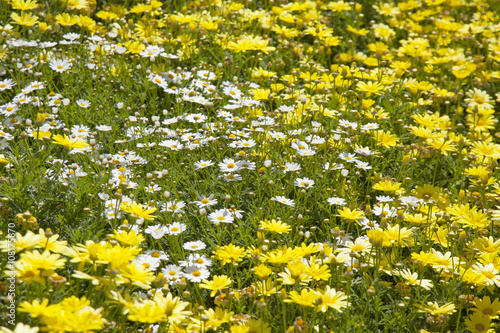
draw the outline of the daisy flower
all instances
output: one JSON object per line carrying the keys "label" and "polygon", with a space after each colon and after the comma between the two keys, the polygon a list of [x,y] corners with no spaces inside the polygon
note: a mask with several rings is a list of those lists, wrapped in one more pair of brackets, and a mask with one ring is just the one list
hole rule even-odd
{"label": "daisy flower", "polygon": [[235,220],[234,219],[231,213],[226,209],[220,209],[208,215],[208,219],[213,223],[217,225],[217,224],[222,223],[231,223]]}
{"label": "daisy flower", "polygon": [[357,160],[356,161],[356,167],[360,169],[367,170],[372,169],[372,167],[366,162],[361,161]]}
{"label": "daisy flower", "polygon": [[349,163],[353,163],[357,161],[358,161],[356,155],[348,153],[341,153],[339,157]]}
{"label": "daisy flower", "polygon": [[388,196],[378,195],[380,196],[376,196],[376,200],[379,202],[392,202],[394,199],[392,197]]}
{"label": "daisy flower", "polygon": [[418,273],[413,273],[408,269],[398,271],[394,273],[398,275],[404,279],[405,279],[407,284],[412,285],[419,286],[426,290],[430,290],[433,286],[433,284],[431,280],[425,279],[419,279],[418,277]]}
{"label": "daisy flower", "polygon": [[90,107],[91,103],[90,101],[82,99],[78,99],[76,102],[77,105],[83,108],[87,108]]}
{"label": "daisy flower", "polygon": [[98,125],[97,127],[96,125],[96,130],[103,132],[111,131],[112,129],[112,127],[107,125]]}
{"label": "daisy flower", "polygon": [[182,271],[182,267],[175,265],[168,265],[161,270],[161,271],[164,276],[169,280],[169,284],[173,284],[180,280],[183,276],[184,278],[184,274]]}
{"label": "daisy flower", "polygon": [[76,33],[67,33],[62,36],[63,38],[68,40],[73,41],[80,39],[80,34]]}
{"label": "daisy flower", "polygon": [[297,178],[294,183],[295,186],[302,188],[311,188],[315,183],[314,181],[308,178]]}
{"label": "daisy flower", "polygon": [[328,198],[327,201],[330,205],[344,205],[346,204],[346,200],[342,198],[336,197],[331,197],[333,198]]}
{"label": "daisy flower", "polygon": [[199,161],[194,163],[195,168],[197,169],[201,169],[214,165],[214,163],[212,161],[208,160],[209,161],[201,160]]}
{"label": "daisy flower", "polygon": [[273,200],[277,202],[279,202],[287,206],[289,206],[293,207],[295,203],[294,202],[293,200],[285,198],[284,196],[277,196],[270,199]]}
{"label": "daisy flower", "polygon": [[361,126],[361,129],[366,131],[378,129],[379,127],[380,126],[376,123],[368,123],[366,124]]}
{"label": "daisy flower", "polygon": [[210,276],[210,272],[204,267],[193,266],[189,266],[185,268],[184,273],[184,277],[190,281],[191,282],[198,283],[205,279],[206,279]]}
{"label": "daisy flower", "polygon": [[17,83],[12,80],[13,79],[8,78],[0,81],[0,91],[8,90],[15,86]]}
{"label": "daisy flower", "polygon": [[206,248],[206,244],[201,241],[193,241],[189,242],[186,242],[183,246],[184,249],[186,250],[193,251],[202,250]]}
{"label": "daisy flower", "polygon": [[204,255],[196,253],[193,253],[189,255],[185,261],[180,261],[179,264],[184,267],[192,266],[203,267],[208,267],[212,265],[212,260]]}
{"label": "daisy flower", "polygon": [[161,262],[160,258],[156,258],[146,255],[140,255],[136,257],[135,258],[135,262],[138,267],[142,266],[143,267],[150,270],[155,271],[159,266]]}
{"label": "daisy flower", "polygon": [[168,261],[169,260],[169,256],[163,251],[155,250],[149,250],[145,252],[144,255],[159,259],[160,260],[164,261]]}
{"label": "daisy flower", "polygon": [[50,61],[49,66],[51,69],[59,73],[62,73],[70,69],[72,66],[71,62],[66,59],[55,59]]}
{"label": "daisy flower", "polygon": [[284,167],[284,171],[287,172],[299,171],[301,168],[300,164],[292,162],[287,162]]}
{"label": "daisy flower", "polygon": [[243,180],[242,179],[241,175],[237,174],[227,173],[228,174],[221,175],[220,178],[222,178],[228,182],[237,181]]}
{"label": "daisy flower", "polygon": [[199,208],[208,207],[215,205],[218,203],[218,200],[213,198],[213,194],[212,194],[208,197],[207,197],[203,195],[198,196],[198,201],[194,201],[198,206]]}
{"label": "daisy flower", "polygon": [[174,222],[173,223],[167,226],[168,232],[167,230],[166,234],[171,235],[178,235],[185,231],[186,230],[186,226],[184,223]]}
{"label": "daisy flower", "polygon": [[156,225],[150,226],[146,228],[145,233],[149,234],[155,239],[159,239],[163,237],[168,231],[168,228],[160,224],[158,224]]}
{"label": "daisy flower", "polygon": [[235,171],[239,170],[239,163],[234,160],[235,159],[229,158],[225,158],[222,163],[218,163],[218,165],[221,169],[221,172],[235,172]]}
{"label": "daisy flower", "polygon": [[178,201],[174,200],[166,203],[162,205],[161,211],[165,211],[173,213],[175,212],[176,213],[185,212],[181,209],[186,205],[184,201]]}

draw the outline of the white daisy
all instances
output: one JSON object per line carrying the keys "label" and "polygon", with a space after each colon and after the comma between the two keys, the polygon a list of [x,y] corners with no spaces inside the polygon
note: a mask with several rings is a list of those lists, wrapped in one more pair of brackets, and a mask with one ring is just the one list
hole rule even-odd
{"label": "white daisy", "polygon": [[59,73],[62,73],[70,69],[72,66],[71,62],[66,59],[55,59],[50,61],[49,66],[51,69]]}
{"label": "white daisy", "polygon": [[302,188],[311,188],[315,183],[314,181],[308,178],[297,178],[294,183],[295,186]]}
{"label": "white daisy", "polygon": [[283,196],[277,196],[270,199],[273,200],[282,204],[293,207],[294,205],[294,201],[290,199],[286,198]]}
{"label": "white daisy", "polygon": [[183,246],[183,247],[185,250],[194,251],[202,250],[206,248],[206,244],[201,241],[193,241],[189,242],[186,242]]}
{"label": "white daisy", "polygon": [[335,197],[331,197],[333,198],[328,198],[327,201],[330,205],[339,205],[341,206],[346,204],[346,200],[343,198]]}
{"label": "white daisy", "polygon": [[185,231],[186,230],[186,226],[184,223],[174,222],[166,227],[168,228],[167,234],[170,235],[178,235]]}
{"label": "white daisy", "polygon": [[168,231],[167,227],[164,226],[160,224],[155,225],[151,226],[150,226],[146,228],[145,233],[149,234],[155,239],[159,239],[163,237]]}
{"label": "white daisy", "polygon": [[205,279],[206,279],[210,276],[210,272],[204,267],[193,266],[189,266],[185,268],[184,272],[184,276],[191,282],[198,283]]}
{"label": "white daisy", "polygon": [[235,220],[234,219],[231,213],[226,209],[220,209],[208,215],[209,220],[216,225],[220,223],[231,223]]}
{"label": "white daisy", "polygon": [[77,105],[83,108],[87,108],[90,107],[91,103],[90,101],[82,99],[78,99],[76,102]]}

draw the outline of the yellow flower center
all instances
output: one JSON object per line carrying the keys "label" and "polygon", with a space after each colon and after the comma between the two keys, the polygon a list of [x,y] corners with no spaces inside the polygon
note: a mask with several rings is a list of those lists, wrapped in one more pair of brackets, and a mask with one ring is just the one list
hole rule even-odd
{"label": "yellow flower center", "polygon": [[474,101],[478,104],[483,104],[485,103],[485,99],[484,98],[480,96],[476,96],[474,99]]}
{"label": "yellow flower center", "polygon": [[195,262],[198,264],[200,264],[204,263],[204,260],[202,258],[198,258]]}
{"label": "yellow flower center", "polygon": [[171,276],[175,276],[177,273],[174,271],[170,271],[169,274]]}
{"label": "yellow flower center", "polygon": [[224,218],[226,217],[220,216],[216,218],[218,219],[216,220],[222,221],[226,219]]}
{"label": "yellow flower center", "polygon": [[205,198],[201,200],[201,203],[206,204],[210,203],[208,202],[210,201],[206,198]]}
{"label": "yellow flower center", "polygon": [[201,273],[197,270],[198,271],[194,271],[192,274],[193,276],[197,277],[201,276]]}
{"label": "yellow flower center", "polygon": [[494,311],[490,308],[484,308],[486,309],[482,309],[484,310],[482,311],[484,315],[486,315],[490,316],[494,314]]}
{"label": "yellow flower center", "polygon": [[175,232],[180,230],[178,229],[180,228],[174,227],[170,229],[172,230],[170,231]]}

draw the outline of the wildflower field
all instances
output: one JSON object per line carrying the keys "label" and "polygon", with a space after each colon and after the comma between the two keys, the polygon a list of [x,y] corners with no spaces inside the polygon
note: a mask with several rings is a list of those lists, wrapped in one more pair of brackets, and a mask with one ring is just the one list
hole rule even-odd
{"label": "wildflower field", "polygon": [[145,0],[0,0],[0,332],[176,332],[286,333],[337,332],[499,332],[500,305],[500,128],[496,114],[500,109],[500,2],[495,0],[319,1],[259,0]]}

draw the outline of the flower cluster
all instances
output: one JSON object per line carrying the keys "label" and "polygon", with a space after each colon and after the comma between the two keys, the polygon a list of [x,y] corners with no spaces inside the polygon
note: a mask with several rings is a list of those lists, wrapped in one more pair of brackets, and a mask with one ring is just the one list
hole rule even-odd
{"label": "flower cluster", "polygon": [[[2,327],[0,332],[93,332],[97,331],[144,332],[407,332],[493,332],[498,328],[500,273],[500,149],[498,113],[500,106],[500,7],[494,0],[314,1],[234,1],[228,0],[99,2],[94,0],[4,0],[0,31],[0,251],[15,253],[16,263],[8,266],[6,256],[0,260],[0,275],[16,277],[16,319],[21,324]],[[4,284],[0,282],[0,301],[11,304]],[[0,314],[0,323],[9,322],[4,314]]]}

